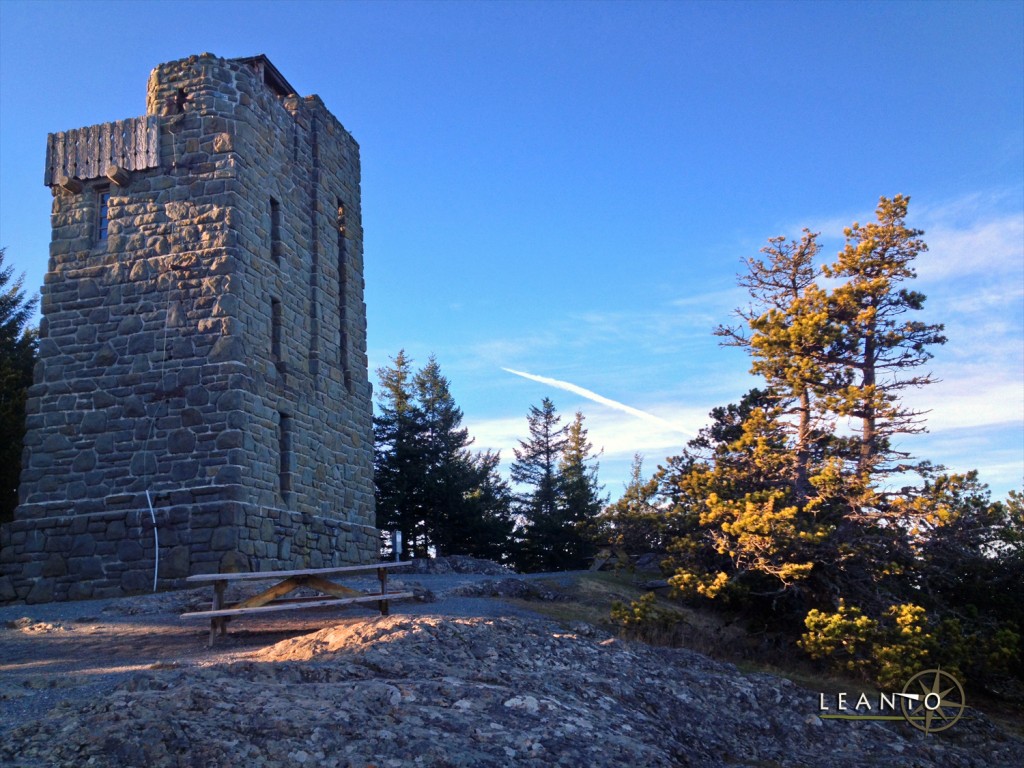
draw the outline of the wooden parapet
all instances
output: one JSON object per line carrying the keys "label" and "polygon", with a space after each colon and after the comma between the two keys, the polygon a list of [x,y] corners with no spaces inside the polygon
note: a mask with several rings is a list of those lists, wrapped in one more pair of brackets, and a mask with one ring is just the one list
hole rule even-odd
{"label": "wooden parapet", "polygon": [[58,184],[61,177],[83,180],[105,177],[112,166],[122,172],[114,182],[120,184],[128,180],[127,172],[160,167],[159,120],[155,115],[134,118],[49,134],[47,138],[46,166],[44,174],[44,185],[51,186]]}

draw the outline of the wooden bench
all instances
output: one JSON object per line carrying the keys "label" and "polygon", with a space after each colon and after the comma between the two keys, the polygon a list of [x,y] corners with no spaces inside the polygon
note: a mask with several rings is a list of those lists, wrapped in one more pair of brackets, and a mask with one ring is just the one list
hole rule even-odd
{"label": "wooden bench", "polygon": [[[407,561],[364,565],[281,571],[204,574],[189,576],[185,582],[192,584],[212,583],[214,592],[210,609],[180,614],[182,619],[209,618],[211,622],[209,644],[212,648],[217,634],[226,635],[228,622],[233,616],[363,603],[376,603],[382,615],[389,613],[389,601],[414,597],[413,592],[388,592],[388,569],[411,564]],[[329,580],[327,576],[375,571],[380,582],[380,593],[360,592]],[[252,597],[237,602],[225,603],[225,594],[228,584],[232,582],[270,581],[278,582]],[[322,596],[286,598],[287,594],[301,587],[310,588],[319,592]]]}

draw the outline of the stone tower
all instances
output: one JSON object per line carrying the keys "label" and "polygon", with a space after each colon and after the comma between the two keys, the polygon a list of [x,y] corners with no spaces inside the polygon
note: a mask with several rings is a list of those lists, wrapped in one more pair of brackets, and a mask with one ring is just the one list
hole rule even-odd
{"label": "stone tower", "polygon": [[40,358],[29,400],[19,509],[0,540],[0,599],[40,601],[109,596],[180,584],[187,574],[365,563],[377,558],[372,476],[371,388],[367,367],[358,145],[317,96],[300,97],[265,56],[226,60],[206,54],[160,65],[149,76],[146,116],[49,135],[44,182],[53,190],[51,255],[42,293]]}

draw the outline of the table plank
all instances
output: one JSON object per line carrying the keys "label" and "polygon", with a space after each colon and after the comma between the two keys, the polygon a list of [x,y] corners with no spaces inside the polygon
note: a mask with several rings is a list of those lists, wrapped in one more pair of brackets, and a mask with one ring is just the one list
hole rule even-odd
{"label": "table plank", "polygon": [[294,576],[311,576],[364,571],[371,571],[382,568],[386,569],[407,565],[411,565],[411,561],[388,562],[354,566],[344,566],[313,569],[304,569],[280,571],[198,574],[186,577],[186,582],[192,583],[220,581],[265,580],[282,579]]}
{"label": "table plank", "polygon": [[373,594],[357,597],[343,598],[295,603],[280,603],[248,608],[227,608],[215,610],[182,613],[180,618],[207,618],[264,613],[286,610],[291,610],[370,602],[388,601],[398,599],[411,598],[415,596],[413,592],[398,592],[400,593]]}

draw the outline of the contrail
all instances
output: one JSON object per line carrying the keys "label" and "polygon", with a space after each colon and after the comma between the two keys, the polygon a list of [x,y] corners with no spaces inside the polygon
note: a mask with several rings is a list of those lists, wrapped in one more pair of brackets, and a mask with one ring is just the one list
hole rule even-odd
{"label": "contrail", "polygon": [[694,433],[660,417],[603,396],[592,391],[569,382],[541,376],[503,367],[504,371],[533,381],[568,391],[595,402],[631,415],[648,422],[693,437]]}

